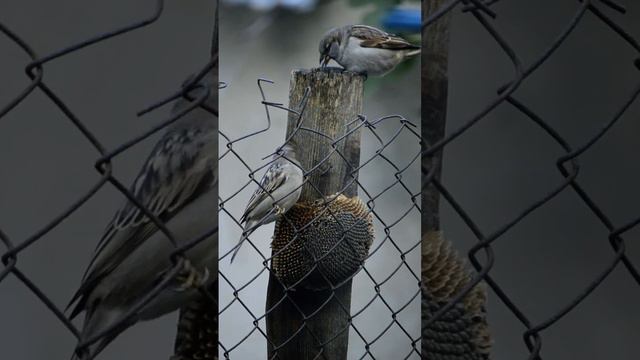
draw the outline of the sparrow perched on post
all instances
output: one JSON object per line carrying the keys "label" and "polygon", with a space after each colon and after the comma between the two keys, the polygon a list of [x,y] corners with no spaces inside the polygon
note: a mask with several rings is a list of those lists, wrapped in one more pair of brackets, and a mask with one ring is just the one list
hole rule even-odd
{"label": "sparrow perched on post", "polygon": [[407,58],[420,53],[420,47],[412,44],[402,38],[370,26],[362,25],[348,25],[332,29],[325,34],[319,44],[320,60],[321,67],[325,67],[332,58],[346,70],[367,75],[383,75],[390,71]]}
{"label": "sparrow perched on post", "polygon": [[[92,359],[120,333],[138,321],[152,319],[177,309],[198,295],[198,287],[210,284],[217,280],[217,233],[208,236],[185,252],[184,267],[172,281],[128,320],[122,318],[149,293],[173,267],[170,257],[176,248],[163,232],[132,202],[126,201],[108,225],[96,249],[79,289],[68,306],[75,305],[70,315],[72,319],[80,313],[85,312],[84,324],[79,339],[80,344],[97,336],[116,324],[115,333],[108,334],[84,348],[77,348],[73,358]],[[131,191],[136,200],[164,223],[175,239],[177,246],[184,245],[214,231],[217,225],[217,210],[218,200],[217,187],[218,127],[216,117],[201,109],[195,108],[168,126],[148,158],[134,182]],[[182,111],[192,103],[184,98],[176,103],[173,113]],[[213,75],[202,81],[212,82],[208,86],[219,86]],[[202,96],[203,88],[190,91],[191,96]],[[206,99],[207,104],[216,102],[216,95]]]}
{"label": "sparrow perched on post", "polygon": [[304,175],[296,156],[297,144],[291,140],[272,156],[273,162],[261,179],[259,188],[252,195],[240,220],[244,224],[243,232],[231,258],[232,263],[245,239],[259,226],[275,221],[278,217],[285,213],[297,202],[301,195]]}

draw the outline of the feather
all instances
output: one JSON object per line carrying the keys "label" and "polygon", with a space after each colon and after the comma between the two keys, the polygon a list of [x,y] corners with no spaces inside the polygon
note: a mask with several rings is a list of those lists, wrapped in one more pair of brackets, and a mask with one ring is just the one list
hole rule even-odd
{"label": "feather", "polygon": [[[175,131],[168,131],[156,145],[133,184],[131,191],[137,200],[162,221],[166,221],[197,197],[208,190],[215,180],[214,168],[211,154],[207,154],[206,144],[211,141],[210,136],[218,136],[209,129],[188,130],[183,128]],[[133,251],[159,229],[132,201],[126,201],[108,225],[95,251],[80,287],[71,300],[67,308],[78,302],[70,315],[72,319],[85,309],[88,298],[94,288]]]}
{"label": "feather", "polygon": [[287,176],[284,172],[284,168],[283,164],[279,162],[275,162],[267,171],[261,180],[260,185],[252,195],[246,208],[241,218],[241,222],[246,221],[248,215],[262,202],[270,197],[273,192],[287,181]]}
{"label": "feather", "polygon": [[413,50],[420,49],[420,47],[410,43],[404,39],[393,34],[390,34],[376,28],[364,25],[355,25],[352,26],[350,35],[361,40],[360,46],[363,47],[396,50]]}

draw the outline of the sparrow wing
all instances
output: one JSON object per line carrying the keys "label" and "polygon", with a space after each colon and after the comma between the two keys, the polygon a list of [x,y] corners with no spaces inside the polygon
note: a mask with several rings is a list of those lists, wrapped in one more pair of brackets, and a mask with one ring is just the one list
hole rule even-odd
{"label": "sparrow wing", "polygon": [[247,217],[259,204],[268,199],[273,192],[287,181],[287,176],[285,172],[285,163],[279,159],[271,165],[260,181],[260,186],[253,194],[240,220],[242,222],[246,221]]}
{"label": "sparrow wing", "polygon": [[[184,207],[210,188],[218,180],[213,161],[218,155],[208,153],[215,147],[214,140],[218,133],[210,127],[194,128],[183,127],[166,133],[152,151],[130,189],[136,200],[162,221],[166,222]],[[80,288],[73,297],[69,305],[79,300],[71,315],[73,317],[83,310],[88,296],[101,280],[115,268],[144,241],[157,231],[158,227],[131,201],[126,201],[108,225],[95,251]]]}
{"label": "sparrow wing", "polygon": [[410,43],[404,39],[393,34],[390,34],[373,27],[364,25],[353,25],[351,29],[351,36],[352,36],[361,40],[360,47],[377,48],[395,50],[411,50],[420,49],[420,47]]}

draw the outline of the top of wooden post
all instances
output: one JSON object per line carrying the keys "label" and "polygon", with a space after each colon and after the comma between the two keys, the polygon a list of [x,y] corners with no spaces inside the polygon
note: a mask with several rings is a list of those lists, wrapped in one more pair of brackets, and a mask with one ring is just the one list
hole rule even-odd
{"label": "top of wooden post", "polygon": [[[364,76],[334,68],[293,70],[290,87],[290,108],[302,113],[299,124],[296,113],[288,113],[287,139],[292,136],[299,146],[297,156],[307,176],[299,202],[308,202],[340,192],[349,197],[357,196],[357,171],[360,154],[360,129],[350,132],[359,125],[358,116],[362,113]],[[267,300],[267,326],[269,358],[304,360],[321,358],[343,360],[347,358],[351,295],[351,281],[332,291],[317,292],[301,288],[287,294],[272,272],[269,281]],[[307,316],[313,314],[310,318],[301,317],[300,310]]]}
{"label": "top of wooden post", "polygon": [[[303,114],[300,120],[301,127],[293,137],[301,148],[298,156],[302,166],[308,172],[307,179],[300,201],[310,201],[340,192],[348,196],[357,195],[357,187],[354,182],[357,174],[354,170],[359,165],[360,129],[349,133],[360,124],[358,117],[362,112],[363,105],[364,79],[362,75],[336,68],[297,69],[292,72],[290,88],[290,108]],[[287,130],[287,137],[291,136],[299,124],[297,115],[290,112]],[[303,100],[308,89],[306,101]]]}

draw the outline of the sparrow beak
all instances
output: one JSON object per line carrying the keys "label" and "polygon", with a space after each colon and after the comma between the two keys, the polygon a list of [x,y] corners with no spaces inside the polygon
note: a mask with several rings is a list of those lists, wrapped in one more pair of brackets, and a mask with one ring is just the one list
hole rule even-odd
{"label": "sparrow beak", "polygon": [[327,54],[322,54],[320,57],[320,58],[319,62],[322,68],[325,68],[331,59]]}

